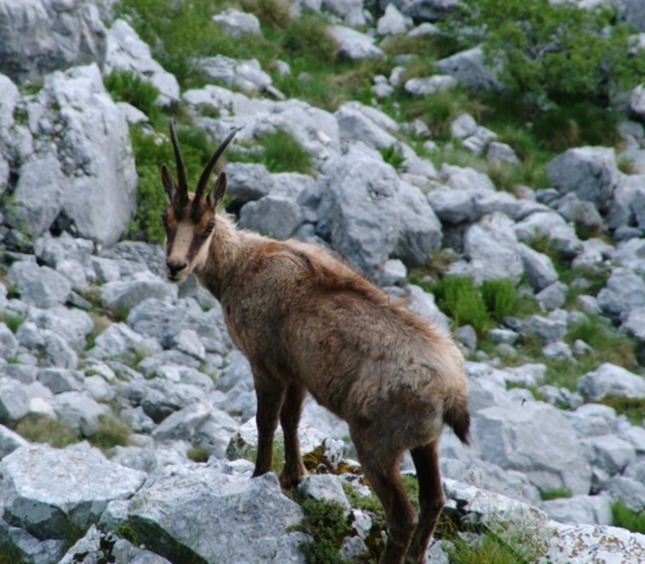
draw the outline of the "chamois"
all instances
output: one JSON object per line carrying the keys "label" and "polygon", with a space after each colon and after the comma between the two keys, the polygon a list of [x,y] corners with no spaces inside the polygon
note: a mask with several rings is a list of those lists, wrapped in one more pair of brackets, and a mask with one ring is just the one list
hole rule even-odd
{"label": "chamois", "polygon": [[[451,339],[426,320],[413,313],[321,248],[292,240],[278,241],[237,229],[231,218],[218,212],[227,188],[227,175],[222,171],[208,192],[206,187],[219,157],[236,132],[232,132],[214,154],[201,175],[194,194],[188,193],[186,172],[172,119],[170,129],[177,169],[177,183],[165,163],[161,169],[162,183],[170,203],[161,216],[166,230],[166,274],[169,281],[180,284],[191,274],[220,301],[231,338],[251,363],[257,400],[258,447],[254,478],[272,469],[272,443],[279,420],[284,433],[285,464],[279,480],[285,491],[296,487],[306,472],[301,456],[297,430],[307,392],[333,413],[347,421],[363,472],[384,506],[389,535],[380,564],[422,563],[444,502],[438,459],[438,443],[445,424],[451,426],[461,441],[467,444],[469,427],[468,386],[463,369],[463,357]],[[415,512],[405,492],[398,467],[406,450],[410,450],[418,475],[420,515]]]}

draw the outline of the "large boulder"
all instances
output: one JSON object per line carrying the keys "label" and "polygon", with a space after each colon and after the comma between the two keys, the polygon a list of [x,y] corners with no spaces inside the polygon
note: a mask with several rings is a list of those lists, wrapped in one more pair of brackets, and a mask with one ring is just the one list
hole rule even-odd
{"label": "large boulder", "polygon": [[578,391],[592,401],[598,401],[607,396],[617,397],[638,398],[645,398],[645,378],[629,371],[619,366],[609,363],[604,363],[597,368],[581,377],[578,382]]}
{"label": "large boulder", "polygon": [[183,472],[166,473],[134,496],[129,505],[129,524],[144,544],[160,555],[174,554],[177,561],[217,562],[245,562],[264,563],[275,562],[299,564],[305,562],[305,557],[297,546],[308,538],[301,532],[287,532],[289,527],[299,524],[303,516],[301,508],[281,493],[279,482],[273,473],[252,480],[238,474],[226,474],[213,467],[187,467]]}
{"label": "large boulder", "polygon": [[548,178],[552,185],[564,195],[574,191],[581,200],[592,202],[601,210],[606,210],[611,202],[614,191],[619,182],[619,174],[614,149],[602,147],[581,147],[568,150],[555,158],[547,164],[546,171]]}
{"label": "large boulder", "polygon": [[9,524],[23,528],[38,539],[67,539],[76,530],[84,531],[97,521],[111,500],[130,498],[143,484],[146,477],[144,473],[126,468],[108,461],[97,449],[55,449],[47,445],[30,445],[16,450],[4,458],[0,464],[2,480],[4,511],[3,519]]}
{"label": "large boulder", "polygon": [[55,220],[59,228],[104,245],[112,245],[124,234],[136,208],[135,194],[137,178],[127,122],[105,89],[98,66],[92,65],[51,73],[45,77],[43,87],[38,94],[24,97],[18,104],[27,115],[26,124],[9,123],[7,129],[0,129],[0,146],[6,143],[12,156],[12,174],[16,179],[16,198],[5,203],[5,210],[9,225],[22,236],[22,232],[35,237],[48,230]]}
{"label": "large boulder", "polygon": [[57,0],[1,0],[0,5],[0,71],[19,83],[40,83],[46,75],[54,71],[94,62],[102,67],[106,54],[106,31],[94,2],[83,0],[62,2]]}
{"label": "large boulder", "polygon": [[371,276],[376,275],[390,255],[395,255],[410,266],[421,266],[429,253],[440,245],[440,224],[434,213],[421,194],[414,193],[415,188],[402,184],[392,167],[384,162],[377,153],[353,144],[348,152],[325,167],[319,181],[321,203],[318,210],[319,218],[318,230],[331,241],[332,246],[352,264]]}
{"label": "large boulder", "polygon": [[505,469],[517,470],[526,474],[530,481],[543,492],[551,489],[562,488],[569,489],[574,494],[588,494],[591,484],[591,468],[586,460],[586,449],[577,439],[575,430],[561,411],[550,405],[540,402],[528,402],[485,408],[474,413],[474,435],[484,460],[494,463]]}
{"label": "large boulder", "polygon": [[[479,46],[457,53],[449,57],[436,61],[434,65],[438,72],[451,76],[467,87],[473,90],[478,90],[495,91],[500,90],[502,86],[497,77],[497,71],[487,65],[483,49]],[[410,5],[411,8],[419,0],[415,0]],[[410,10],[405,10],[405,13],[410,13]],[[420,1],[427,2],[427,0]]]}

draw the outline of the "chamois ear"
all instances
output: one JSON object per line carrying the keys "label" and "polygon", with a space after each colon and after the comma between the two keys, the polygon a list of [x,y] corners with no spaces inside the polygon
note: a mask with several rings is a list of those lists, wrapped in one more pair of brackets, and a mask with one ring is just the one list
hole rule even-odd
{"label": "chamois ear", "polygon": [[172,202],[177,191],[177,185],[170,171],[164,163],[161,168],[161,172],[162,182],[163,187],[169,202]]}
{"label": "chamois ear", "polygon": [[221,204],[226,194],[227,186],[227,177],[225,172],[221,172],[218,177],[211,190],[208,196],[208,201],[213,210],[217,210],[217,209]]}

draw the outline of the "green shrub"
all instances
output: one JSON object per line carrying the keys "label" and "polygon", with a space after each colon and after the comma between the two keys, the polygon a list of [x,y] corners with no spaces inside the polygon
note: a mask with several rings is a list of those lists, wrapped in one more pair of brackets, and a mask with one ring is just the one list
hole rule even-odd
{"label": "green shrub", "polygon": [[18,422],[14,430],[24,438],[31,442],[42,443],[47,443],[56,448],[63,448],[71,444],[78,442],[78,437],[59,421],[47,417],[35,418],[28,416]]}
{"label": "green shrub", "polygon": [[612,504],[613,525],[624,528],[630,531],[645,534],[645,512],[637,513],[630,510],[620,501],[617,501]]}
{"label": "green shrub", "polygon": [[495,322],[500,322],[504,317],[512,314],[515,309],[517,302],[517,291],[515,286],[510,279],[503,279],[499,280],[487,280],[482,283],[481,291],[488,313]]}
{"label": "green shrub", "polygon": [[210,455],[208,451],[205,447],[191,447],[187,453],[188,458],[194,462],[199,463],[204,463],[208,461]]}
{"label": "green shrub", "polygon": [[457,327],[468,324],[472,326],[479,334],[483,334],[492,324],[483,298],[480,289],[475,286],[472,277],[447,276],[434,286],[433,291],[437,299],[438,307],[452,318]]}
{"label": "green shrub", "polygon": [[108,76],[104,78],[104,84],[106,88],[110,93],[115,102],[121,101],[126,102],[137,108],[147,115],[151,121],[155,121],[160,114],[159,107],[155,103],[159,95],[159,90],[152,84],[144,80],[137,74],[131,71],[120,71],[115,69]]}
{"label": "green shrub", "polygon": [[615,9],[581,9],[574,3],[565,2],[553,5],[547,0],[534,0],[530,2],[523,0],[465,0],[467,8],[461,15],[466,17],[466,24],[487,31],[484,41],[484,50],[490,62],[501,67],[501,78],[520,97],[528,95],[539,105],[544,96],[557,101],[561,99],[588,100],[608,100],[611,94],[634,87],[645,72],[645,56],[640,53],[628,57],[630,29],[625,24],[614,21]]}

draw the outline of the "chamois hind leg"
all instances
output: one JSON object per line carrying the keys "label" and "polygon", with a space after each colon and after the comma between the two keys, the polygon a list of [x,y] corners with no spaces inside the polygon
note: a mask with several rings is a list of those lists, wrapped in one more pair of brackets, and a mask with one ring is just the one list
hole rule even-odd
{"label": "chamois hind leg", "polygon": [[406,494],[399,470],[402,452],[384,455],[375,450],[369,450],[361,447],[355,442],[359,458],[364,473],[382,504],[385,512],[388,529],[388,538],[384,552],[378,564],[402,564],[413,534],[418,522],[418,517]]}
{"label": "chamois hind leg", "polygon": [[307,392],[305,387],[298,383],[293,383],[288,386],[280,414],[280,421],[284,435],[285,459],[285,464],[280,476],[280,482],[283,489],[290,490],[297,486],[306,472],[301,455],[298,434],[298,427],[303,407],[304,400]]}
{"label": "chamois hind leg", "polygon": [[420,510],[419,523],[413,537],[405,560],[406,564],[425,564],[427,549],[444,504],[444,498],[440,475],[438,451],[438,440],[426,445],[412,449],[411,453],[418,477]]}
{"label": "chamois hind leg", "polygon": [[279,417],[281,407],[284,400],[285,392],[286,388],[273,381],[265,382],[255,377],[255,387],[257,399],[257,411],[256,418],[258,433],[258,442],[256,463],[253,477],[260,476],[268,472],[272,471],[273,453],[273,440]]}

